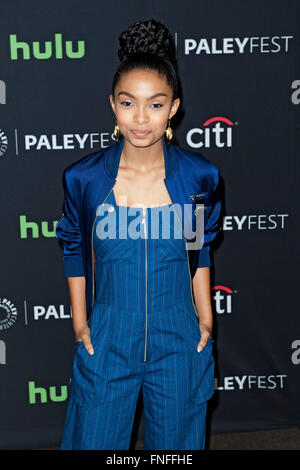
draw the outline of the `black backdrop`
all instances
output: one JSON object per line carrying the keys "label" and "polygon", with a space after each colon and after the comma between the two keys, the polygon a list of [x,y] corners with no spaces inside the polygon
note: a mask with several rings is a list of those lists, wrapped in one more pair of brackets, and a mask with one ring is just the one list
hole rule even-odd
{"label": "black backdrop", "polygon": [[[223,232],[214,250],[212,276],[212,297],[215,316],[216,394],[209,404],[209,420],[211,433],[292,427],[300,424],[299,380],[300,354],[300,329],[298,281],[299,186],[300,6],[298,1],[221,0],[159,1],[36,1],[3,3],[0,18],[0,142],[1,196],[0,375],[1,448],[33,448],[59,445],[62,432],[71,373],[73,335],[67,284],[63,276],[62,252],[55,235],[55,224],[60,217],[63,196],[62,171],[70,163],[89,153],[111,144],[114,121],[108,97],[117,63],[118,34],[132,23],[152,17],[166,24],[176,40],[183,99],[183,106],[175,129],[176,143],[185,148],[198,151],[219,167],[223,185]],[[138,433],[143,436],[143,422],[141,418]]]}

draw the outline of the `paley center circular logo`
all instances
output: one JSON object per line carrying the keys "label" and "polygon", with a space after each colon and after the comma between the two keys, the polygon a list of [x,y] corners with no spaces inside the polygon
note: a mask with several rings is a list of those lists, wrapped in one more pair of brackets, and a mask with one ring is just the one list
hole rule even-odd
{"label": "paley center circular logo", "polygon": [[8,141],[7,137],[2,129],[0,127],[0,156],[1,156],[6,152],[8,145]]}
{"label": "paley center circular logo", "polygon": [[8,299],[4,298],[0,298],[0,331],[6,330],[15,324],[17,317],[17,310],[14,304]]}

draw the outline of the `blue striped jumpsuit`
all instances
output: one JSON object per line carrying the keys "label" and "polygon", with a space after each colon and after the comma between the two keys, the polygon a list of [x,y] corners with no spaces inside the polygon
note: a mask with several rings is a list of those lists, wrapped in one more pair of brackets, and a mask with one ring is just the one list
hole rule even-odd
{"label": "blue striped jumpsuit", "polygon": [[[75,342],[72,376],[68,406],[60,449],[98,449],[115,450],[128,449],[139,391],[142,386],[145,426],[144,449],[160,450],[205,449],[205,426],[207,401],[214,392],[214,360],[211,339],[200,353],[196,349],[201,337],[198,320],[192,298],[190,277],[182,227],[171,204],[141,209],[117,205],[112,190],[103,205],[106,209],[96,217],[93,234],[93,245],[96,257],[96,286],[95,299],[89,323],[94,355],[89,354],[81,341]],[[103,237],[107,226],[114,227],[114,236]],[[138,237],[132,234],[140,232]]]}

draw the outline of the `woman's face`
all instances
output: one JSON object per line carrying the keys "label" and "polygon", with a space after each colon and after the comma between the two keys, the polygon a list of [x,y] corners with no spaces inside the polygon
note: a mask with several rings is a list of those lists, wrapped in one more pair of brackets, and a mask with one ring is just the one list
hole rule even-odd
{"label": "woman's face", "polygon": [[160,139],[163,135],[167,126],[168,119],[172,117],[176,112],[180,103],[179,97],[172,102],[172,90],[168,84],[166,78],[160,75],[154,70],[149,70],[137,69],[122,74],[118,83],[115,89],[115,101],[110,93],[110,102],[122,135],[131,144],[136,147],[147,147],[152,145]]}

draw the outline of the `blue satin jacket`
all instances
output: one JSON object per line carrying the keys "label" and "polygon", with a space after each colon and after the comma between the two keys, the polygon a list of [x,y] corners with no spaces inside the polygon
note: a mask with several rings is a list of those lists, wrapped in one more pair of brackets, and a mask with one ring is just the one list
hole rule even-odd
{"label": "blue satin jacket", "polygon": [[[63,248],[64,278],[71,277],[86,276],[86,298],[87,320],[89,320],[93,305],[95,290],[93,250],[93,230],[98,206],[104,203],[116,182],[120,159],[124,142],[123,135],[119,142],[94,153],[90,154],[67,166],[63,173],[64,200],[62,206],[62,216],[56,227],[56,237],[62,242]],[[172,144],[168,146],[163,138],[165,170],[164,182],[177,212],[179,213],[184,235],[188,242],[195,240],[192,233],[197,233],[196,215],[199,207],[203,209],[202,235],[200,247],[196,249],[192,243],[186,243],[187,260],[189,267],[191,287],[192,293],[192,280],[198,267],[211,266],[210,257],[210,244],[217,234],[220,227],[220,217],[221,203],[219,187],[219,170],[215,165],[200,154],[193,151],[189,151]],[[184,212],[187,204],[191,210]]]}

